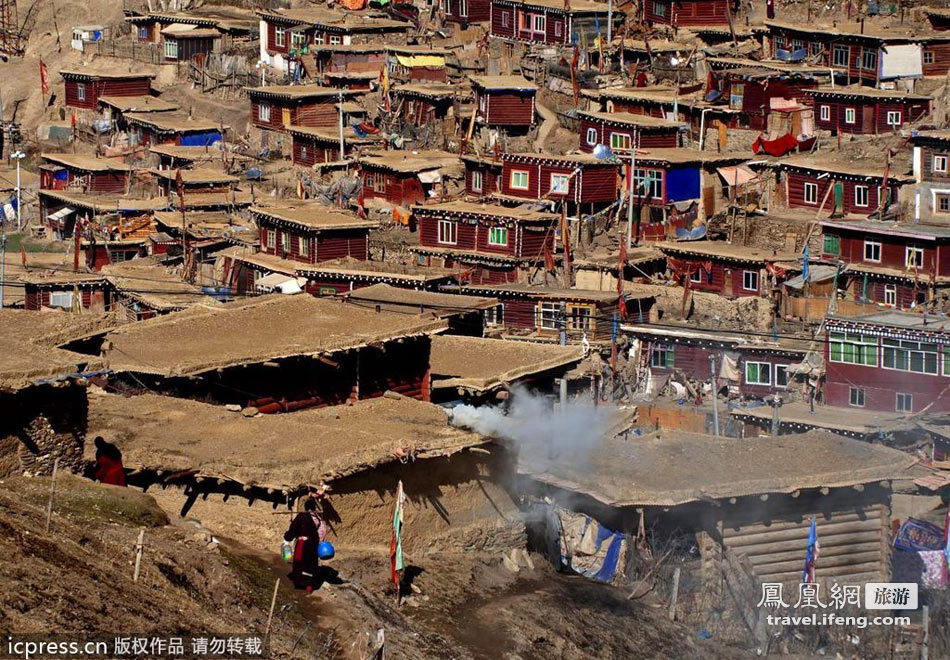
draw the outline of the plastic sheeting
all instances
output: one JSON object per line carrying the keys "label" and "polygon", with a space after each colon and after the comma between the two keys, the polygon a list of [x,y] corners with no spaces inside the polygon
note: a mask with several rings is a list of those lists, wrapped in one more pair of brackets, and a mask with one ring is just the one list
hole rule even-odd
{"label": "plastic sheeting", "polygon": [[445,66],[445,57],[440,55],[398,55],[397,53],[396,58],[399,64],[406,67],[441,67]]}
{"label": "plastic sheeting", "polygon": [[438,183],[442,181],[441,171],[437,169],[435,170],[422,171],[417,175],[421,183],[428,184]]}
{"label": "plastic sheeting", "polygon": [[674,202],[696,199],[700,199],[700,172],[698,168],[690,167],[685,168],[678,168],[669,170],[666,174],[666,193],[667,201]]}
{"label": "plastic sheeting", "polygon": [[907,44],[903,45],[887,45],[883,50],[879,66],[881,79],[905,78],[910,77],[922,77],[922,50],[920,44]]}
{"label": "plastic sheeting", "polygon": [[185,134],[181,135],[180,146],[209,146],[217,142],[222,141],[222,137],[219,131],[214,130],[212,131],[200,132]]}

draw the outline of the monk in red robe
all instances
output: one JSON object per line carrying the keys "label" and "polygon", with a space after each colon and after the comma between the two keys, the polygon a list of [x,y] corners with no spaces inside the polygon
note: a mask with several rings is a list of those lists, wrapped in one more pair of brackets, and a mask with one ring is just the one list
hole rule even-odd
{"label": "monk in red robe", "polygon": [[113,444],[107,442],[99,435],[94,441],[96,449],[95,459],[96,463],[93,478],[105,484],[125,487],[126,483],[121,451]]}

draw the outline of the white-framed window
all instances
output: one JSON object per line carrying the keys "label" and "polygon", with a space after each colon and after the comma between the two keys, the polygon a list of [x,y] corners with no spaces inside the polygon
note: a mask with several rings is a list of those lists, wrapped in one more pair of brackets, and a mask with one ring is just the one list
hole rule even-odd
{"label": "white-framed window", "polygon": [[461,17],[468,17],[468,0],[459,0],[458,5],[458,15]]}
{"label": "white-framed window", "polygon": [[504,306],[500,304],[485,310],[485,316],[484,316],[486,325],[491,326],[501,326],[504,322]]}
{"label": "white-framed window", "polygon": [[672,369],[674,366],[674,346],[658,344],[654,345],[650,358],[650,363],[651,367],[660,368],[667,368]]}
{"label": "white-framed window", "polygon": [[483,192],[483,173],[477,170],[473,170],[471,177],[471,186],[473,192]]}
{"label": "white-framed window", "polygon": [[803,199],[805,204],[817,204],[818,200],[818,187],[817,183],[809,182],[805,182],[803,189]]}
{"label": "white-framed window", "polygon": [[913,396],[909,393],[896,393],[895,410],[898,412],[913,412]]}
{"label": "white-framed window", "polygon": [[865,389],[858,387],[849,387],[849,405],[855,407],[865,407],[866,396]]}
{"label": "white-framed window", "polygon": [[898,110],[899,111],[888,111],[886,117],[886,125],[890,126],[899,127],[902,123],[902,112]]}
{"label": "white-framed window", "polygon": [[820,54],[822,51],[822,42],[810,42],[808,48],[810,55],[814,56]]}
{"label": "white-framed window", "polygon": [[771,375],[771,363],[765,362],[747,361],[745,364],[745,382],[750,385],[760,385],[769,386],[772,384]]}
{"label": "white-framed window", "polygon": [[932,162],[932,168],[933,172],[938,173],[947,173],[948,169],[948,157],[945,155],[934,155]]}
{"label": "white-framed window", "polygon": [[788,386],[788,365],[780,364],[776,364],[774,367],[774,386],[784,388]]}
{"label": "white-framed window", "polygon": [[935,211],[942,213],[950,213],[950,194],[934,194],[935,204]]}
{"label": "white-framed window", "polygon": [[166,39],[164,43],[164,53],[166,59],[173,59],[177,60],[179,57],[179,52],[178,41],[173,39]]}
{"label": "white-framed window", "polygon": [[458,224],[456,221],[448,220],[439,220],[437,230],[437,243],[453,245],[457,244],[457,228]]}
{"label": "white-framed window", "polygon": [[505,227],[489,227],[488,243],[489,245],[498,246],[508,246],[508,229]]}
{"label": "white-framed window", "polygon": [[845,109],[845,124],[856,124],[856,109],[849,107]]}
{"label": "white-framed window", "polygon": [[690,271],[689,278],[690,282],[695,283],[702,283],[702,268],[698,268]]}
{"label": "white-framed window", "polygon": [[849,67],[849,60],[850,50],[848,45],[843,45],[839,44],[834,46],[833,53],[833,58],[832,65],[836,67]]}
{"label": "white-framed window", "polygon": [[744,270],[742,274],[742,282],[743,290],[750,291],[759,291],[759,272],[754,270]]}
{"label": "white-framed window", "polygon": [[545,16],[542,14],[534,14],[533,17],[533,32],[545,33],[546,21]]}
{"label": "white-framed window", "polygon": [[291,238],[290,234],[282,231],[281,234],[281,247],[283,252],[288,253],[291,251]]}
{"label": "white-framed window", "polygon": [[665,17],[667,13],[667,3],[663,0],[654,0],[653,5],[653,12],[655,16],[661,17]]}
{"label": "white-framed window", "polygon": [[598,132],[596,128],[588,128],[586,131],[586,145],[596,145],[598,140]]}
{"label": "white-framed window", "polygon": [[591,306],[578,305],[569,307],[567,318],[568,329],[572,331],[583,332],[589,332],[592,327],[592,316],[593,310]]}
{"label": "white-framed window", "polygon": [[550,193],[554,194],[565,195],[569,192],[570,177],[566,174],[552,173],[550,176]]}
{"label": "white-framed window", "polygon": [[864,70],[871,71],[877,71],[878,52],[875,48],[863,47],[861,65]]}
{"label": "white-framed window", "polygon": [[86,101],[86,88],[84,83],[77,83],[76,88],[77,100],[82,101]]}
{"label": "white-framed window", "polygon": [[562,305],[560,302],[539,302],[537,309],[537,314],[536,323],[538,328],[546,330],[558,330],[560,327],[560,320]]}
{"label": "white-framed window", "polygon": [[265,231],[265,248],[275,248],[275,231],[271,229]]}
{"label": "white-framed window", "polygon": [[854,205],[860,207],[867,207],[869,204],[869,190],[868,186],[862,185],[854,185]]}
{"label": "white-framed window", "polygon": [[258,105],[258,118],[260,122],[271,122],[271,108],[270,104],[263,102]]}
{"label": "white-framed window", "polygon": [[836,362],[876,367],[878,366],[878,340],[876,336],[866,335],[849,332],[830,332],[829,337],[829,358],[830,362]]}
{"label": "white-framed window", "polygon": [[510,174],[510,184],[511,188],[519,190],[529,190],[529,172],[526,170],[513,170]]}
{"label": "white-framed window", "polygon": [[831,121],[831,110],[830,105],[820,105],[820,120],[825,121]]}
{"label": "white-framed window", "polygon": [[612,132],[610,135],[610,146],[612,150],[623,151],[629,151],[632,143],[630,134],[624,133]]}
{"label": "white-framed window", "polygon": [[935,59],[933,50],[929,49],[924,49],[922,55],[924,65],[929,65],[934,63]]}
{"label": "white-framed window", "polygon": [[892,339],[886,337],[882,339],[883,349],[882,367],[886,369],[933,375],[938,375],[941,352],[941,348],[938,344]]}
{"label": "white-framed window", "polygon": [[924,248],[909,245],[905,247],[905,268],[924,268]]}
{"label": "white-framed window", "polygon": [[298,252],[299,256],[305,257],[309,257],[309,237],[304,236],[298,238]]}
{"label": "white-framed window", "polygon": [[560,21],[555,21],[554,26],[554,35],[559,38],[563,36],[563,23]]}
{"label": "white-framed window", "polygon": [[640,196],[647,196],[653,199],[663,199],[663,175],[661,170],[643,169],[634,169],[634,185],[636,194]]}
{"label": "white-framed window", "polygon": [[49,307],[71,310],[73,305],[73,291],[50,291],[50,298]]}
{"label": "white-framed window", "polygon": [[882,245],[879,241],[874,241],[864,240],[864,261],[877,263],[881,261]]}
{"label": "white-framed window", "polygon": [[501,21],[502,27],[510,27],[510,13],[506,11],[501,13]]}
{"label": "white-framed window", "polygon": [[286,40],[285,36],[286,32],[286,28],[283,26],[275,26],[275,46],[281,47],[285,46]]}
{"label": "white-framed window", "polygon": [[897,303],[897,289],[896,285],[890,284],[885,284],[883,296],[884,300],[884,304],[888,306],[895,307]]}
{"label": "white-framed window", "polygon": [[804,41],[800,39],[793,39],[791,42],[791,49],[793,52],[804,48]]}
{"label": "white-framed window", "polygon": [[338,45],[342,44],[342,37],[339,35],[331,35],[329,38],[329,44],[332,45]]}

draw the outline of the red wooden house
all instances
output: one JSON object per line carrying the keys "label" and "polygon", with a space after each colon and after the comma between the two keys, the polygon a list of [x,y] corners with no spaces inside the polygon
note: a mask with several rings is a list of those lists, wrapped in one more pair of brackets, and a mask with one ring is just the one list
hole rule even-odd
{"label": "red wooden house", "polygon": [[[573,43],[575,33],[588,43],[593,43],[597,36],[597,26],[606,31],[609,12],[607,3],[579,0],[566,3],[561,0],[492,0],[490,15],[490,36],[498,38],[523,42],[559,46],[566,46]],[[613,13],[616,24],[614,34],[620,33],[617,29],[623,20],[623,13],[616,9]]]}
{"label": "red wooden house", "polygon": [[310,46],[346,46],[371,43],[387,43],[391,41],[404,41],[409,27],[409,23],[352,12],[339,12],[320,7],[262,10],[257,12],[261,18],[260,58],[269,65],[285,71],[289,70],[291,63],[303,61],[309,53]]}
{"label": "red wooden house", "polygon": [[447,268],[461,268],[471,271],[466,279],[473,284],[516,282],[525,271],[543,261],[545,246],[554,253],[554,227],[561,217],[555,214],[459,201],[414,207],[412,211],[419,228],[419,246],[410,248],[429,264],[441,265]]}
{"label": "red wooden house", "polygon": [[898,131],[907,124],[915,122],[931,110],[932,97],[895,90],[884,90],[853,86],[851,87],[821,88],[806,91],[806,96],[810,98],[814,111],[816,127],[836,133],[855,134],[876,134]]}
{"label": "red wooden house", "polygon": [[838,22],[832,26],[768,20],[764,23],[769,32],[767,49],[768,56],[781,59],[787,53],[804,50],[819,64],[831,67],[849,83],[858,82],[875,86],[887,80],[925,76],[944,76],[950,66],[950,35],[940,32],[924,32],[908,26],[891,25],[881,26],[867,22],[862,18],[851,22]]}
{"label": "red wooden house", "polygon": [[693,137],[697,139],[702,131],[711,127],[714,121],[718,121],[731,128],[740,126],[740,110],[734,110],[727,105],[705,101],[703,90],[694,85],[687,88],[682,87],[678,90],[672,86],[658,85],[640,88],[606,89],[581,93],[600,102],[601,110],[611,113],[626,113],[649,116],[688,123]]}
{"label": "red wooden house", "polygon": [[38,311],[45,308],[62,310],[72,312],[78,309],[101,313],[111,309],[111,287],[104,276],[94,273],[25,273],[18,278],[24,285],[24,309]]}
{"label": "red wooden house", "polygon": [[[186,204],[189,196],[212,193],[225,193],[234,189],[239,179],[212,167],[198,167],[180,170],[181,181]],[[166,197],[177,196],[177,181],[179,174],[179,170],[166,169],[156,170],[150,172],[156,177],[159,194]]]}
{"label": "red wooden house", "polygon": [[905,224],[865,220],[852,221],[823,221],[823,258],[846,264],[846,271],[839,281],[839,286],[850,291],[850,298],[906,310],[931,301],[950,286],[950,227],[937,225]]}
{"label": "red wooden house", "polygon": [[668,257],[668,265],[675,279],[680,285],[694,290],[714,293],[730,298],[766,295],[778,285],[789,271],[801,270],[801,258],[798,254],[759,249],[748,246],[734,245],[724,241],[691,241],[687,242],[663,242],[654,244]]}
{"label": "red wooden house", "polygon": [[[380,43],[370,43],[366,44],[334,45],[315,45],[308,48],[309,52],[304,63],[312,79],[318,78],[320,74],[327,72],[351,72],[362,73],[371,72],[377,75],[386,64],[387,56],[387,45]],[[310,71],[311,65],[314,70]]]}
{"label": "red wooden house", "polygon": [[410,45],[388,46],[387,65],[390,77],[395,82],[402,82],[445,83],[448,79],[446,59],[450,53],[448,50],[436,49],[426,46]]}
{"label": "red wooden house", "polygon": [[97,72],[77,70],[60,70],[60,74],[65,81],[65,106],[93,110],[97,108],[99,96],[140,96],[149,95],[151,91],[151,81],[156,75],[148,73],[120,72]]}
{"label": "red wooden house", "polygon": [[65,190],[84,193],[120,193],[126,190],[131,168],[118,160],[104,159],[78,154],[42,154],[44,163],[40,165],[40,188],[47,190]]}
{"label": "red wooden house", "polygon": [[133,26],[134,39],[140,43],[162,45],[169,33],[202,30],[214,30],[218,35],[213,38],[213,48],[220,47],[224,49],[231,47],[236,39],[247,39],[258,27],[257,21],[238,11],[233,12],[224,7],[212,7],[187,12],[148,12],[144,14],[130,13],[125,20]]}
{"label": "red wooden house", "polygon": [[636,144],[640,148],[668,147],[673,148],[680,146],[680,134],[688,129],[686,125],[680,122],[638,114],[622,112],[601,112],[579,111],[578,115],[580,126],[580,150],[586,152],[592,152],[597,145],[606,145],[616,154],[630,153],[631,145]]}
{"label": "red wooden house", "polygon": [[502,155],[503,167],[500,194],[508,198],[569,202],[573,210],[582,205],[586,208],[591,205],[600,207],[618,200],[618,163],[599,159],[590,154],[562,155],[551,155],[536,153],[513,153]]}
{"label": "red wooden house", "polygon": [[86,194],[63,190],[47,190],[40,189],[38,193],[40,216],[40,221],[55,238],[63,240],[74,236],[74,230],[77,224],[82,228],[107,227],[107,234],[118,234],[114,230],[119,224],[148,226],[152,212],[168,207],[168,198],[156,197],[149,199],[133,199],[119,196],[115,194]]}
{"label": "red wooden house", "polygon": [[458,155],[442,151],[388,151],[362,156],[359,160],[364,200],[382,200],[387,203],[399,206],[406,206],[424,203],[430,199],[440,197],[443,191],[443,179],[447,177],[461,177],[461,169]]}
{"label": "red wooden house", "polygon": [[950,30],[950,9],[938,7],[924,7],[923,12],[930,23],[933,30],[938,31],[946,31]]}
{"label": "red wooden house", "polygon": [[309,167],[319,163],[327,163],[338,162],[353,155],[355,151],[379,146],[385,139],[381,134],[362,136],[358,135],[352,126],[345,126],[343,134],[343,157],[340,156],[340,137],[338,129],[324,128],[315,128],[291,125],[286,131],[292,135],[292,161],[294,165]]}
{"label": "red wooden house", "polygon": [[[661,328],[647,324],[625,325],[620,327],[623,334],[641,340],[640,362],[637,366],[648,370],[656,383],[672,376],[677,381],[709,382],[711,371],[710,358],[713,358],[718,382],[734,396],[763,399],[778,393],[786,403],[796,395],[790,366],[802,362],[807,352],[808,342],[794,339],[751,338],[740,333],[705,330],[688,326],[672,327],[668,324]],[[723,369],[723,359],[726,354],[734,357],[736,370]]]}
{"label": "red wooden house", "polygon": [[911,170],[903,155],[891,161],[887,183],[888,196],[882,199],[881,193],[883,185],[884,169],[883,164],[865,163],[844,159],[804,154],[783,159],[779,165],[781,171],[785,173],[784,194],[788,208],[810,209],[818,213],[827,212],[831,215],[854,215],[867,216],[878,211],[880,207],[898,201],[900,186],[914,182],[912,178],[903,173]]}
{"label": "red wooden house", "polygon": [[246,89],[251,105],[251,122],[258,128],[277,131],[285,131],[290,125],[318,127],[338,127],[340,109],[336,106],[342,99],[351,98],[361,93],[357,90],[345,90],[313,84],[305,85],[278,85]]}
{"label": "red wooden house", "polygon": [[500,182],[502,174],[502,162],[493,158],[467,154],[460,156],[465,170],[465,189],[467,194],[479,197],[492,195],[500,191]]}
{"label": "red wooden house", "polygon": [[315,202],[293,202],[283,199],[279,205],[268,207],[252,207],[251,214],[259,226],[261,251],[266,254],[285,259],[311,264],[346,257],[362,260],[368,259],[368,237],[370,229],[377,227],[378,223],[336,210]]}
{"label": "red wooden house", "polygon": [[125,117],[133,143],[147,146],[167,144],[185,146],[209,146],[224,139],[223,132],[228,128],[221,124],[205,119],[196,118],[175,112],[162,112],[146,113],[126,112]]}
{"label": "red wooden house", "polygon": [[322,73],[325,84],[329,87],[364,92],[370,92],[379,77],[379,73],[375,71],[347,71],[326,71]]}
{"label": "red wooden house", "polygon": [[222,36],[221,32],[212,27],[200,27],[182,24],[174,24],[160,31],[163,42],[164,59],[169,62],[190,62],[197,59],[203,60],[214,51],[215,44]]}
{"label": "red wooden house", "polygon": [[[757,130],[766,130],[769,126],[769,117],[773,104],[777,102],[783,107],[796,107],[794,102],[801,101],[804,105],[806,91],[818,87],[820,82],[827,82],[831,76],[828,69],[805,65],[776,62],[761,62],[728,58],[710,58],[710,63],[714,68],[710,76],[710,90],[718,90],[730,109],[737,113],[739,126]],[[802,132],[800,125],[790,133],[797,135]]]}
{"label": "red wooden house", "polygon": [[936,415],[950,411],[950,334],[946,318],[893,311],[885,311],[858,317],[831,316],[826,319],[824,356],[826,372],[825,401],[827,405],[914,414],[926,410]]}
{"label": "red wooden house", "polygon": [[466,25],[473,23],[486,22],[490,20],[491,12],[491,0],[442,0],[442,7],[444,11],[446,21]]}
{"label": "red wooden house", "polygon": [[506,128],[526,128],[533,125],[535,116],[535,99],[538,88],[521,76],[471,76],[474,93],[474,100],[477,108],[476,115],[477,121],[488,126],[496,126]]}
{"label": "red wooden house", "polygon": [[676,27],[707,26],[726,25],[730,23],[728,0],[652,0],[643,3],[643,20],[649,24]]}
{"label": "red wooden house", "polygon": [[[569,340],[580,340],[585,337],[590,341],[609,341],[613,330],[615,317],[619,320],[619,295],[614,291],[599,291],[537,286],[521,283],[494,285],[473,285],[461,287],[460,293],[497,298],[502,305],[502,319],[495,319],[495,324],[502,325],[509,335],[557,340],[561,331],[565,331]],[[627,293],[625,297],[628,322],[649,322],[654,301],[653,295]]]}
{"label": "red wooden house", "polygon": [[448,115],[449,111],[453,106],[459,86],[442,83],[409,83],[397,86],[392,89],[393,102],[401,117],[409,124],[415,126],[424,126],[436,120],[444,120]]}

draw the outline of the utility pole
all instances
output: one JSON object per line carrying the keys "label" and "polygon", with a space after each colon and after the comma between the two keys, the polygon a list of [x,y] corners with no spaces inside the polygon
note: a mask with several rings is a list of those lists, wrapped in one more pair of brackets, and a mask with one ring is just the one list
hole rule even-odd
{"label": "utility pole", "polygon": [[709,355],[711,383],[711,394],[714,430],[714,436],[720,436],[720,427],[718,409],[718,404],[716,382],[716,373],[715,354]]}
{"label": "utility pole", "polygon": [[634,181],[635,177],[636,157],[636,152],[639,141],[639,129],[634,133],[631,145],[630,168],[628,179],[628,211],[627,216],[628,224],[627,228],[626,245],[628,250],[632,249],[633,237],[634,211],[634,194],[635,186]]}
{"label": "utility pole", "polygon": [[344,114],[343,105],[344,101],[343,92],[342,88],[339,92],[339,160],[342,161],[345,159],[344,150]]}
{"label": "utility pole", "polygon": [[19,232],[22,228],[22,213],[21,209],[22,205],[21,182],[21,160],[27,156],[22,150],[18,150],[11,154],[11,158],[15,159],[17,167],[16,170],[17,177],[16,182],[17,219],[17,229]]}
{"label": "utility pole", "polygon": [[[609,47],[612,42],[612,33],[613,11],[613,0],[608,0],[608,12],[607,35],[607,46]],[[622,51],[623,45],[621,42],[620,47]]]}

